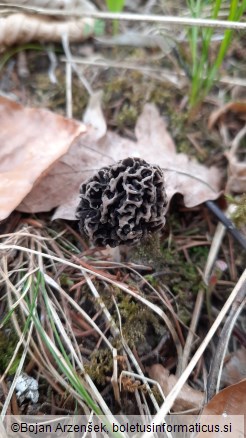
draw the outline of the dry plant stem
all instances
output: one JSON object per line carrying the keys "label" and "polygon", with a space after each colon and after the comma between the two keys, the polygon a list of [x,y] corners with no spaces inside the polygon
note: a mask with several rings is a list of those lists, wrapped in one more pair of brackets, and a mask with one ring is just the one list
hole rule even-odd
{"label": "dry plant stem", "polygon": [[[171,16],[166,16],[150,14],[119,13],[86,11],[79,8],[72,8],[71,10],[49,9],[48,11],[48,15],[69,16],[69,15],[83,17],[88,17],[98,19],[143,22],[147,22],[151,23],[156,22],[168,24],[172,25],[189,26],[193,27],[194,26],[210,27],[218,29],[236,29],[234,30],[246,29],[246,23],[224,20],[203,19]],[[47,15],[47,9],[45,8],[29,6],[23,6],[13,2],[14,3],[8,3],[8,7],[13,7],[25,11],[34,11],[34,12]],[[6,3],[0,3],[0,6],[6,7]]]}
{"label": "dry plant stem", "polygon": [[202,306],[204,298],[204,292],[201,288],[198,293],[192,317],[191,323],[189,328],[189,332],[187,337],[185,346],[183,352],[182,362],[181,369],[181,374],[187,366],[192,347],[194,340],[195,333],[199,319]]}
{"label": "dry plant stem", "polygon": [[[126,353],[128,355],[139,374],[139,378],[144,378],[144,375],[137,361],[130,348],[126,342],[123,335],[122,328],[121,316],[115,299],[113,296],[113,301],[115,305],[118,316],[119,322],[119,330],[117,327],[117,330],[119,333],[121,337],[121,341]],[[158,410],[159,406],[147,382],[146,383],[146,389],[147,389],[153,404],[156,410]]]}
{"label": "dry plant stem", "polygon": [[[173,388],[171,392],[167,396],[165,401],[159,410],[157,414],[153,419],[153,424],[161,424],[164,420],[164,418],[168,413],[181,389],[187,380],[206,348],[220,325],[226,314],[230,308],[238,294],[241,288],[246,281],[246,268],[235,286],[226,302],[220,312],[200,346],[197,350],[186,369],[184,371]],[[148,438],[148,433],[144,433],[142,438]]]}
{"label": "dry plant stem", "polygon": [[[73,62],[79,65],[102,67],[103,68],[108,68],[110,67],[118,69],[136,70],[141,72],[147,75],[148,74],[155,79],[159,81],[165,81],[174,85],[179,89],[183,87],[187,83],[185,75],[181,72],[178,74],[170,70],[162,68],[156,68],[151,66],[139,64],[131,62],[122,62],[115,60],[113,61],[109,59],[101,57],[101,58],[96,60],[88,58],[85,59],[74,56],[72,59]],[[69,62],[65,57],[61,57],[61,62]]]}
{"label": "dry plant stem", "polygon": [[234,326],[238,317],[244,306],[246,302],[246,280],[241,287],[232,306],[232,307],[219,336],[219,340],[216,346],[216,353],[211,363],[210,368],[210,372],[208,377],[207,388],[207,402],[215,395],[216,391],[216,386],[219,386],[221,372],[230,337]]}
{"label": "dry plant stem", "polygon": [[[55,369],[49,360],[46,349],[42,348],[44,347],[40,339],[38,334],[36,342],[30,341],[29,350],[29,354],[31,357],[37,364],[41,370],[42,374],[45,375],[50,384],[57,392],[61,394],[58,386],[55,381],[59,382],[69,393],[74,395],[80,405],[85,409],[86,407],[80,399],[78,398],[76,393],[73,389]],[[14,312],[12,316],[12,321],[16,331],[21,340],[22,335],[22,331],[20,327],[17,318]],[[18,298],[18,290],[15,291],[15,287],[10,281],[9,284],[10,288],[9,292],[12,291]],[[20,285],[23,279],[16,285],[16,287]],[[8,294],[9,300],[10,298],[10,294]],[[25,309],[21,308],[21,312]],[[32,345],[33,351],[30,348]],[[25,341],[22,342],[26,345]]]}
{"label": "dry plant stem", "polygon": [[[137,70],[146,74],[150,73],[155,74],[154,77],[156,80],[161,81],[165,80],[180,88],[187,84],[186,77],[186,73],[181,71],[177,75],[177,73],[165,68],[157,68],[146,65],[140,65],[135,63],[115,61],[102,57],[96,60],[93,58],[88,58],[84,59],[79,57],[73,56],[72,61],[77,64],[104,67],[110,67],[120,69]],[[235,78],[227,76],[222,76],[215,79],[216,82],[223,83],[236,86],[246,87],[246,80],[243,78]],[[66,58],[62,57],[59,59],[63,62],[69,62]]]}
{"label": "dry plant stem", "polygon": [[66,115],[68,118],[72,118],[73,117],[73,113],[72,92],[72,64],[70,63],[66,63]]}
{"label": "dry plant stem", "polygon": [[237,22],[233,21],[221,20],[208,19],[194,18],[178,17],[174,16],[165,16],[150,14],[143,14],[121,13],[99,12],[93,12],[85,11],[84,16],[92,18],[128,21],[141,22],[145,21],[151,23],[156,22],[168,24],[193,27],[194,26],[206,27],[210,27],[218,29],[246,29],[246,23]]}
{"label": "dry plant stem", "polygon": [[89,83],[85,77],[80,73],[76,65],[76,64],[73,63],[72,59],[72,55],[70,50],[69,39],[67,32],[66,34],[63,34],[62,39],[63,48],[66,56],[67,62],[68,63],[70,64],[72,69],[77,75],[79,79],[80,80],[90,96],[93,94],[93,91]]}
{"label": "dry plant stem", "polygon": [[144,376],[142,377],[135,373],[123,370],[120,375],[119,380],[120,389],[121,391],[122,381],[122,377],[124,376],[128,376],[133,377],[137,379],[141,379],[144,383],[148,382],[154,385],[156,385],[163,399],[164,400],[165,400],[165,396],[161,387],[159,383],[155,380]]}
{"label": "dry plant stem", "polygon": [[115,348],[113,348],[113,353],[112,351],[113,357],[113,371],[111,379],[111,381],[114,393],[115,399],[119,405],[120,407],[121,405],[120,394],[119,390],[118,379],[118,364],[117,349]]}
{"label": "dry plant stem", "polygon": [[[52,373],[52,378],[58,381],[61,381],[63,386],[74,396],[80,405],[85,409],[83,402],[70,385],[67,385],[63,377],[59,375],[53,367],[49,360],[45,350],[43,350],[43,344],[38,334],[37,333],[38,344],[39,342],[39,347],[43,353],[39,361],[36,360],[39,366],[43,362],[44,367],[48,367],[49,372]],[[53,316],[61,333],[65,339],[64,339],[72,355],[72,359],[74,363],[78,362],[80,369],[82,365],[72,346],[69,338],[67,337],[59,318],[55,311],[52,303],[49,306],[53,314]],[[97,391],[94,384],[91,382],[90,377],[83,373],[86,381],[90,385],[93,392],[97,399],[99,400],[99,404],[104,408],[103,410],[106,414],[111,415],[111,413],[108,409],[106,404]],[[12,317],[13,323],[20,338],[22,335],[21,330],[15,314],[13,313]],[[8,279],[9,292],[13,291],[13,292],[19,299],[19,291]],[[35,252],[38,256],[39,269],[42,271],[43,269],[43,261],[40,252],[36,251]],[[22,299],[20,310],[28,316],[28,311]],[[32,251],[29,257],[30,269],[35,261],[33,260],[34,253]],[[47,334],[46,337],[48,342],[52,344],[53,340]],[[29,347],[29,354],[35,359],[37,358],[32,355],[32,352]],[[3,258],[3,263],[7,264],[6,257]],[[31,247],[34,247],[34,242],[32,239],[31,243]],[[32,345],[35,351],[36,345],[37,344]],[[52,349],[56,348],[54,344]],[[10,300],[10,292],[8,295]],[[52,336],[52,332],[48,333]],[[11,308],[11,302],[9,307]],[[37,353],[39,356],[39,350]],[[32,342],[31,339],[30,346]],[[24,343],[26,345],[24,340],[23,344]]]}
{"label": "dry plant stem", "polygon": [[231,143],[231,148],[228,154],[235,155],[237,151],[241,141],[246,134],[246,123],[245,125],[237,134]]}
{"label": "dry plant stem", "polygon": [[213,239],[209,252],[204,272],[203,279],[206,285],[210,284],[209,283],[211,273],[218,254],[226,230],[225,226],[221,223],[218,223]]}

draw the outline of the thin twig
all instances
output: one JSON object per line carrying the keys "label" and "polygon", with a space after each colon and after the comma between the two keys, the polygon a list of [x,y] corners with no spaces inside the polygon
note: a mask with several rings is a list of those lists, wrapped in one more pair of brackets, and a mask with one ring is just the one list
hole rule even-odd
{"label": "thin twig", "polygon": [[219,220],[221,222],[222,222],[228,231],[234,238],[242,247],[245,251],[246,249],[246,239],[244,235],[237,229],[233,223],[222,211],[213,201],[206,201],[206,205],[213,213]]}
{"label": "thin twig", "polygon": [[210,248],[206,263],[206,265],[204,271],[203,279],[205,283],[207,286],[209,285],[210,277],[212,270],[218,255],[225,233],[226,229],[224,225],[220,222],[219,222],[216,228]]}
{"label": "thin twig", "polygon": [[[174,72],[169,69],[165,68],[152,67],[151,65],[144,64],[139,64],[131,62],[127,62],[114,60],[114,61],[103,57],[97,58],[93,57],[89,58],[83,58],[72,56],[72,61],[76,64],[95,66],[106,68],[112,68],[134,70],[140,70],[141,72],[148,73],[156,74],[156,79],[161,80],[166,80],[174,85],[178,85],[183,86],[183,84],[187,75],[184,72],[180,71],[178,73]],[[232,85],[246,87],[246,80],[243,78],[239,78],[227,76],[222,76],[214,80],[217,82]],[[72,62],[61,56],[60,60],[63,62]],[[181,83],[181,79],[183,80]]]}
{"label": "thin twig", "polygon": [[204,292],[201,288],[198,293],[192,317],[191,323],[189,328],[189,332],[187,337],[185,346],[183,350],[182,365],[182,373],[184,370],[187,366],[192,347],[196,329],[197,325],[199,319],[202,306],[204,297]]}
{"label": "thin twig", "polygon": [[64,34],[62,37],[62,41],[63,47],[68,63],[70,63],[72,67],[72,68],[77,75],[79,79],[82,83],[86,90],[90,96],[93,94],[93,91],[89,83],[85,77],[80,73],[77,67],[74,63],[72,59],[72,55],[70,50],[69,39],[67,34]]}
{"label": "thin twig", "polygon": [[[15,3],[9,3],[7,7],[12,7],[25,11],[33,11],[37,13],[60,16],[70,16],[70,15],[82,17],[88,17],[97,19],[108,20],[135,21],[133,22],[149,22],[151,23],[156,22],[168,24],[172,25],[189,26],[210,27],[218,29],[225,29],[246,30],[246,23],[226,20],[203,19],[199,18],[186,17],[166,16],[150,14],[121,13],[119,13],[90,11],[79,8],[73,8],[70,10],[50,9],[38,7],[19,5]],[[0,3],[0,6],[7,6],[3,3]]]}

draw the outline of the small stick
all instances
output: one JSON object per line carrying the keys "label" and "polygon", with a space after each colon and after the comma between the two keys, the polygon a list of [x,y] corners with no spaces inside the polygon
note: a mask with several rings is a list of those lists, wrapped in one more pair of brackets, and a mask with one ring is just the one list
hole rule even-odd
{"label": "small stick", "polygon": [[197,325],[199,319],[202,306],[204,297],[204,292],[201,288],[198,293],[195,305],[189,330],[185,346],[183,350],[183,354],[181,368],[182,366],[181,373],[182,373],[187,366],[192,347],[192,346],[194,342],[194,337]]}
{"label": "small stick", "polygon": [[[151,14],[143,14],[120,12],[106,12],[86,10],[82,8],[70,8],[70,10],[54,9],[48,9],[48,14],[58,16],[80,16],[104,20],[114,20],[139,22],[158,23],[181,26],[187,26],[210,27],[218,29],[225,29],[246,30],[246,22],[239,22],[228,20],[206,19],[202,18],[167,16]],[[25,5],[19,5],[16,3],[8,3],[9,8],[13,7],[22,11],[33,11],[37,13],[47,15],[47,7],[40,7]],[[0,2],[0,6],[6,6],[5,3]]]}
{"label": "small stick", "polygon": [[208,208],[218,219],[226,228],[236,241],[242,246],[245,251],[246,249],[246,239],[244,235],[237,229],[231,220],[227,217],[225,215],[219,207],[212,201],[206,201],[206,203],[205,203]]}

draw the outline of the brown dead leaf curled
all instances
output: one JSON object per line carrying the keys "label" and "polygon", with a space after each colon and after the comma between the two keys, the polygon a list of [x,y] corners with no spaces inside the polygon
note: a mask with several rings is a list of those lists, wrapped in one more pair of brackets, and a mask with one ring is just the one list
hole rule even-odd
{"label": "brown dead leaf curled", "polygon": [[[186,383],[182,388],[177,397],[171,410],[175,412],[180,412],[188,410],[193,410],[193,413],[199,412],[203,405],[204,399],[204,393],[201,392],[192,388]],[[162,389],[165,396],[167,396],[172,389],[176,383],[178,379],[175,375],[170,374],[169,371],[160,364],[155,364],[148,369],[148,373],[151,379],[157,381],[160,385]]]}
{"label": "brown dead leaf curled", "polygon": [[214,200],[220,195],[219,191],[220,187],[220,180],[221,176],[219,170],[215,167],[208,168],[200,164],[195,160],[182,153],[177,154],[175,145],[167,130],[166,124],[155,106],[151,104],[146,104],[143,111],[137,123],[136,130],[136,135],[141,148],[148,157],[149,162],[155,161],[164,171],[166,182],[166,190],[169,202],[175,193],[181,193],[184,197],[184,204],[188,207],[193,207],[208,200]]}
{"label": "brown dead leaf curled", "polygon": [[[18,205],[31,190],[36,182],[56,160],[66,153],[73,140],[86,130],[85,126],[81,123],[67,119],[43,109],[25,108],[21,105],[0,96],[0,210],[0,220],[5,219]],[[54,195],[54,186],[52,194],[52,183],[49,187],[49,191],[44,194],[47,198]]]}
{"label": "brown dead leaf curled", "polygon": [[237,383],[242,380],[246,378],[246,349],[242,347],[235,352],[231,354],[229,359],[226,363],[223,369],[221,379],[221,383],[223,386],[226,385],[231,385]]}
{"label": "brown dead leaf curled", "polygon": [[91,36],[94,32],[95,23],[93,19],[84,17],[79,19],[66,19],[58,20],[47,16],[35,15],[27,15],[20,13],[16,13],[8,16],[0,18],[0,51],[6,49],[6,48],[15,44],[24,44],[32,41],[51,42],[61,42],[63,34],[66,34],[69,41],[74,42],[81,41]]}
{"label": "brown dead leaf curled", "polygon": [[[218,125],[223,124],[227,131],[233,132],[234,138],[230,143],[231,145],[230,149],[225,152],[225,155],[228,161],[228,178],[226,186],[226,192],[241,193],[246,192],[246,160],[242,161],[238,158],[239,154],[237,153],[241,142],[246,133],[246,101],[239,101],[237,102],[230,102],[212,113],[208,122],[208,126],[211,130]],[[235,131],[237,132],[235,137]]]}
{"label": "brown dead leaf curled", "polygon": [[207,405],[203,409],[202,415],[222,415],[225,411],[229,415],[245,415],[246,411],[246,379],[243,380],[222,390],[211,399]]}
{"label": "brown dead leaf curled", "polygon": [[[215,420],[209,420],[212,416],[216,415],[216,423],[219,423],[222,428],[227,416],[245,416],[246,410],[246,378],[236,384],[230,386],[224,389],[214,396],[204,408],[201,414],[202,418],[201,424],[214,424]],[[244,437],[245,436],[243,431],[244,427],[244,422],[242,417],[235,424],[233,421],[233,432],[235,433],[230,436],[240,437]],[[199,433],[196,438],[216,438],[218,435],[218,432],[210,433]],[[225,436],[228,434],[220,435],[219,436]],[[227,422],[228,425],[228,419]]]}
{"label": "brown dead leaf curled", "polygon": [[235,116],[245,122],[246,120],[246,102],[242,101],[235,102],[233,101],[234,102],[230,102],[227,104],[222,106],[218,109],[212,112],[209,118],[208,123],[208,127],[209,129],[213,129],[218,123],[227,121],[230,116],[235,117]]}

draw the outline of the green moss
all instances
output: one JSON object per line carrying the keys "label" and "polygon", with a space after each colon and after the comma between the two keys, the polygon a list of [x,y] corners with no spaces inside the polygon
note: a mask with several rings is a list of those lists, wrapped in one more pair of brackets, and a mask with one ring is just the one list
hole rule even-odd
{"label": "green moss", "polygon": [[148,275],[145,275],[145,278],[151,286],[156,287],[158,285],[158,281],[157,278],[150,274],[146,274]]}
{"label": "green moss", "polygon": [[[0,330],[0,352],[1,350],[0,359],[0,374],[3,374],[6,369],[8,366],[13,356],[18,340],[17,336],[13,330],[13,327],[7,327],[7,326],[3,328],[5,329]],[[8,372],[8,375],[12,375],[15,373],[20,361],[21,356],[21,352],[20,349],[17,355]]]}
{"label": "green moss", "polygon": [[204,260],[204,266],[207,259],[209,251],[209,247],[207,246],[195,246],[190,248],[189,253],[190,257],[194,257],[194,259],[196,259],[200,261],[200,265],[202,265],[202,260]]}
{"label": "green moss", "polygon": [[202,279],[197,268],[199,266],[203,266],[204,260],[206,257],[207,247],[197,247],[189,249],[189,254],[192,260],[194,257],[194,262],[187,262],[182,252],[175,251],[175,248],[163,249],[163,255],[166,260],[166,268],[167,272],[165,275],[165,282],[168,286],[170,290],[177,298],[177,309],[179,318],[186,324],[188,324],[193,311],[194,301],[199,290],[204,287]]}
{"label": "green moss", "polygon": [[90,359],[90,363],[86,364],[85,367],[86,372],[88,373],[93,380],[99,384],[105,384],[107,375],[112,375],[113,360],[111,351],[108,349],[101,349],[93,352]]}
{"label": "green moss", "polygon": [[121,110],[118,114],[116,118],[116,122],[118,127],[120,128],[124,128],[126,127],[130,128],[134,128],[135,125],[138,117],[138,113],[136,108],[133,106],[128,104],[124,104]]}
{"label": "green moss", "polygon": [[115,102],[122,97],[122,92],[126,90],[128,88],[128,84],[126,79],[121,77],[121,78],[116,77],[118,78],[113,78],[111,82],[106,83],[104,89],[103,101],[105,105]]}
{"label": "green moss", "polygon": [[140,341],[144,341],[148,326],[150,325],[152,329],[156,333],[160,333],[161,325],[158,319],[154,313],[148,307],[144,305],[140,302],[137,302],[127,295],[124,295],[123,299],[117,304],[119,308],[122,320],[122,329],[124,337],[131,348],[135,347]]}
{"label": "green moss", "polygon": [[59,278],[60,280],[60,284],[63,288],[63,286],[67,286],[70,287],[74,285],[74,281],[70,279],[68,275],[63,273]]}
{"label": "green moss", "polygon": [[232,218],[237,227],[239,227],[239,228],[246,225],[246,194],[243,194],[240,198],[236,199],[232,197],[227,196],[227,198],[229,201],[231,203],[235,205],[236,205],[236,209],[232,216]]}

